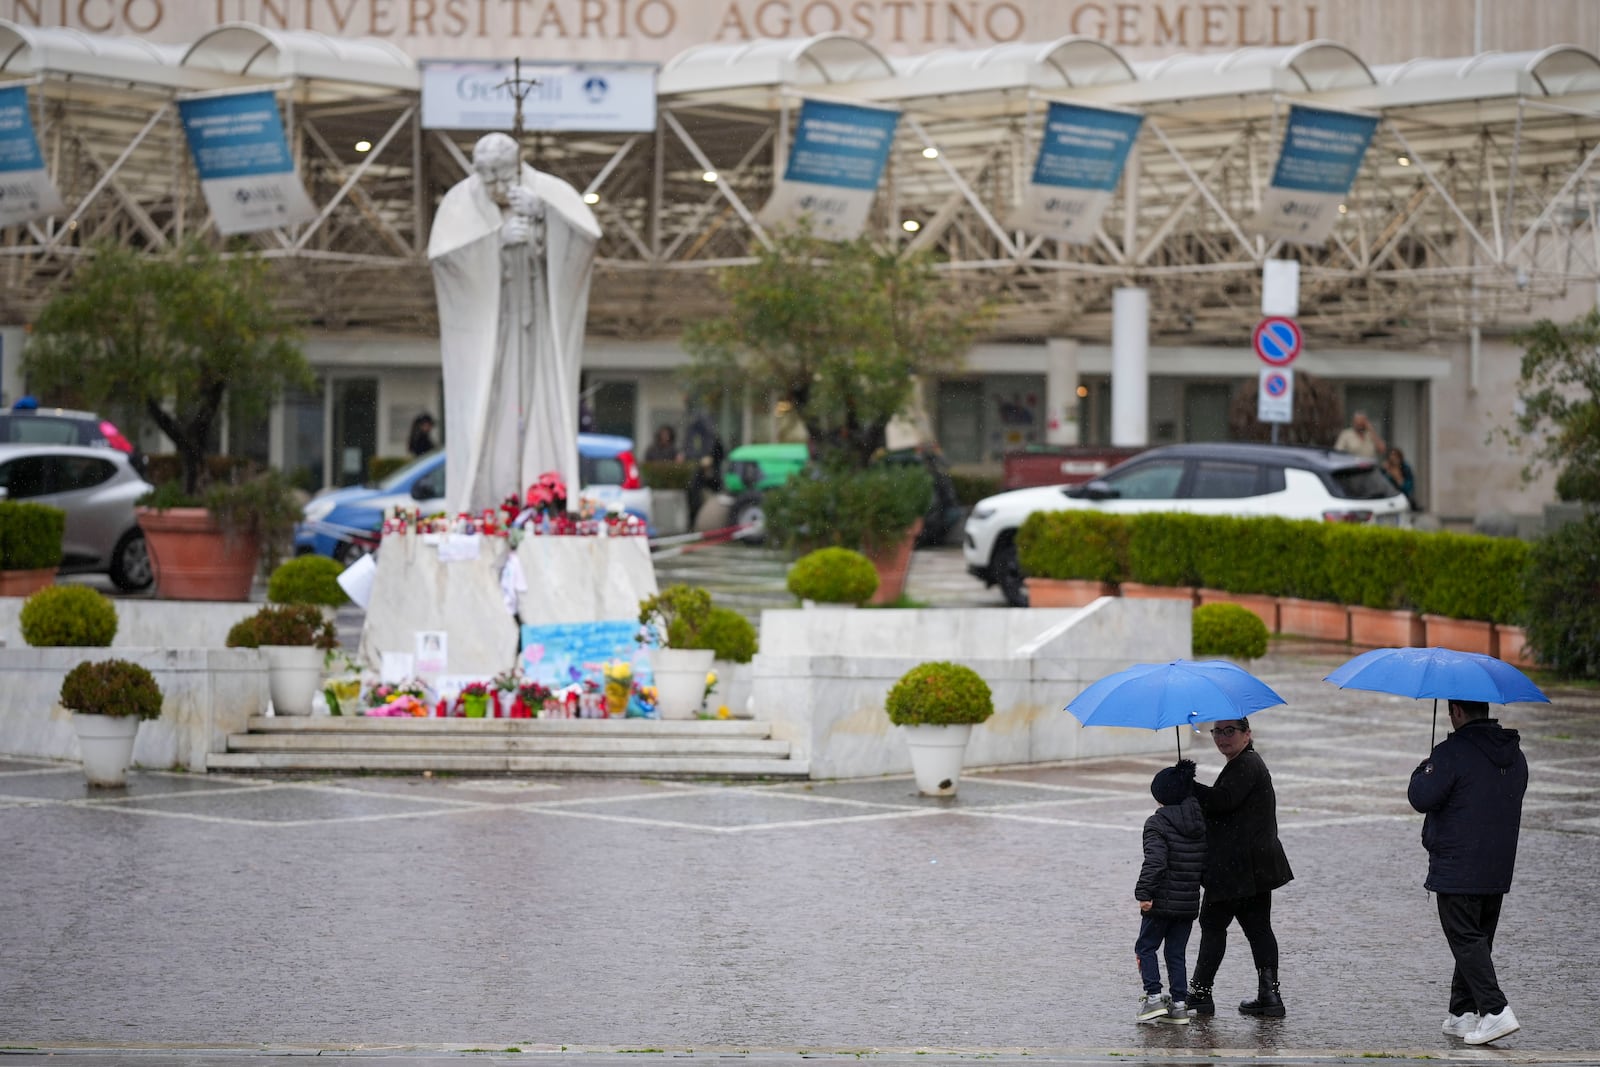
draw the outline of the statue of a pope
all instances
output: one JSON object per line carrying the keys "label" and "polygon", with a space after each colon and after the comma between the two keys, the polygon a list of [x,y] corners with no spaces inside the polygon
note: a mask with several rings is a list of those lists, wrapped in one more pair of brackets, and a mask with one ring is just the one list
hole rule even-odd
{"label": "statue of a pope", "polygon": [[434,218],[428,252],[435,281],[440,323],[447,444],[447,505],[451,513],[496,507],[509,495],[520,494],[546,470],[560,471],[574,502],[578,492],[578,384],[593,259],[600,231],[594,215],[571,184],[522,164],[517,143],[506,134],[490,133],[476,142],[472,174],[447,191]]}

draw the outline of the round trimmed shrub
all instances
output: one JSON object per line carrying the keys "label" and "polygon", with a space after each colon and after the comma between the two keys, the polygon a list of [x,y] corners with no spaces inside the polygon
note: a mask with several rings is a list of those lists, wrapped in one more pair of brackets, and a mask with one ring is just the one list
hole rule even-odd
{"label": "round trimmed shrub", "polygon": [[790,568],[786,582],[788,590],[797,597],[821,603],[860,604],[870,599],[877,590],[879,579],[876,569],[868,558],[858,551],[841,547],[829,547],[816,550],[803,556]]}
{"label": "round trimmed shrub", "polygon": [[740,663],[748,663],[757,650],[757,636],[755,628],[745,617],[732,609],[713,605],[702,634],[705,643],[714,649],[716,659]]}
{"label": "round trimmed shrub", "polygon": [[337,580],[344,569],[339,563],[323,555],[302,555],[286,561],[274,570],[268,580],[267,599],[275,604],[306,604],[339,607],[349,602],[349,598]]}
{"label": "round trimmed shrub", "polygon": [[19,618],[22,635],[27,644],[34,647],[109,647],[114,639],[118,625],[116,609],[111,600],[97,590],[81,585],[50,586],[33,594],[24,601]]}
{"label": "round trimmed shrub", "polygon": [[1254,659],[1262,656],[1267,652],[1269,634],[1264,623],[1257,615],[1241,605],[1229,603],[1211,603],[1194,609],[1192,619],[1192,654],[1196,657],[1228,657],[1240,659]]}
{"label": "round trimmed shrub", "polygon": [[163,695],[152,673],[141,665],[122,659],[78,663],[64,678],[59,695],[60,704],[69,710],[81,713],[156,720],[161,715]]}
{"label": "round trimmed shrub", "polygon": [[992,715],[994,708],[990,687],[976,672],[964,666],[946,661],[934,661],[914,667],[897,681],[886,697],[885,710],[894,725],[953,725],[982,723]]}
{"label": "round trimmed shrub", "polygon": [[267,605],[231,627],[225,642],[227,647],[257,648],[263,646],[312,646],[327,650],[337,647],[337,635],[333,626],[316,606],[305,604]]}

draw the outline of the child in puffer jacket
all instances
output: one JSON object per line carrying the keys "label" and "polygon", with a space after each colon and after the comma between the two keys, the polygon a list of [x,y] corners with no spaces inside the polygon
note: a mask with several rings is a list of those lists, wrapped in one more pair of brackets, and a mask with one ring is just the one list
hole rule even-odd
{"label": "child in puffer jacket", "polygon": [[[1141,927],[1135,943],[1136,959],[1144,989],[1136,1016],[1137,1020],[1188,1024],[1186,948],[1201,901],[1201,879],[1206,859],[1206,829],[1204,816],[1194,793],[1195,763],[1187,758],[1153,776],[1151,794],[1161,806],[1146,820],[1143,831],[1143,862],[1134,892],[1141,914]],[[1163,994],[1157,950],[1161,949],[1167,964],[1170,994]]]}

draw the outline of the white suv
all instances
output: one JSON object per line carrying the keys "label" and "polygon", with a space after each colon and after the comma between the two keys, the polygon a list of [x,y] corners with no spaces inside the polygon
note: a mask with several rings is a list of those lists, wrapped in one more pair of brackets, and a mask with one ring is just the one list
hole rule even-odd
{"label": "white suv", "polygon": [[1014,534],[1029,514],[1038,511],[1088,509],[1121,514],[1159,511],[1400,524],[1411,510],[1405,497],[1372,461],[1326,449],[1246,443],[1198,443],[1156,447],[1125,461],[1100,478],[1081,485],[1030,488],[1003,493],[977,502],[965,524],[964,555],[969,572],[989,585],[999,584],[1009,604],[1027,606],[1027,593],[1017,559]]}

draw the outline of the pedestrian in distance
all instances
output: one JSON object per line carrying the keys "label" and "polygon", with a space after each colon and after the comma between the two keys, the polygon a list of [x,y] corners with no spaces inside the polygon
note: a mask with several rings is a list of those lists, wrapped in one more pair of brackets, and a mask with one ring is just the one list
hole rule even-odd
{"label": "pedestrian in distance", "polygon": [[1452,731],[1412,773],[1407,794],[1412,808],[1425,814],[1421,840],[1430,857],[1425,888],[1435,894],[1440,924],[1455,961],[1444,1033],[1476,1046],[1493,1042],[1521,1028],[1500,987],[1491,955],[1504,897],[1512,883],[1528,769],[1517,731],[1501,727],[1481,701],[1449,700],[1447,705]]}
{"label": "pedestrian in distance", "polygon": [[1349,426],[1340,431],[1333,446],[1334,450],[1377,461],[1383,458],[1387,451],[1386,444],[1374,428],[1365,412],[1355,411]]}
{"label": "pedestrian in distance", "polygon": [[424,411],[415,417],[409,432],[407,450],[413,456],[421,456],[432,452],[436,447],[432,437],[432,431],[435,424],[432,415]]}
{"label": "pedestrian in distance", "polygon": [[[1151,783],[1151,794],[1160,806],[1147,818],[1143,830],[1143,861],[1134,892],[1142,918],[1134,949],[1143,989],[1136,1018],[1140,1020],[1188,1024],[1186,951],[1194,920],[1199,914],[1206,849],[1206,821],[1194,794],[1195,763],[1184,758],[1175,765],[1158,771]],[[1169,992],[1163,994],[1157,950],[1166,960]]]}
{"label": "pedestrian in distance", "polygon": [[1241,1014],[1281,1018],[1287,1014],[1278,983],[1279,948],[1271,923],[1272,891],[1292,881],[1293,874],[1278,836],[1275,792],[1269,771],[1254,747],[1248,718],[1215,722],[1210,733],[1226,763],[1212,786],[1196,783],[1195,791],[1207,825],[1207,851],[1199,921],[1201,939],[1187,1005],[1199,1014],[1214,1014],[1213,982],[1225,955],[1229,925],[1236,919],[1249,944],[1258,976],[1258,996],[1238,1004]]}

